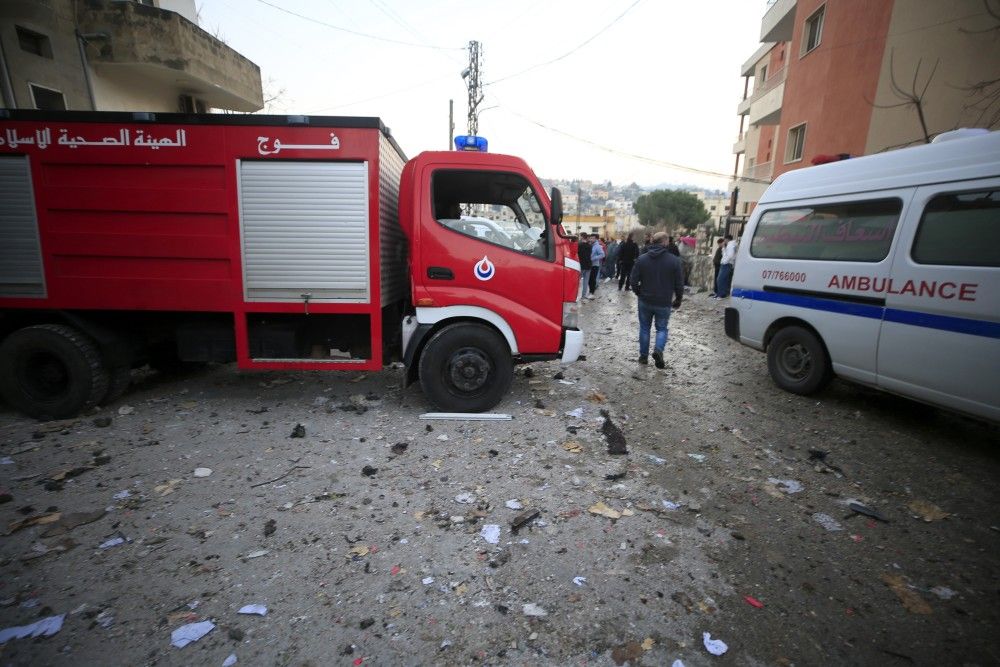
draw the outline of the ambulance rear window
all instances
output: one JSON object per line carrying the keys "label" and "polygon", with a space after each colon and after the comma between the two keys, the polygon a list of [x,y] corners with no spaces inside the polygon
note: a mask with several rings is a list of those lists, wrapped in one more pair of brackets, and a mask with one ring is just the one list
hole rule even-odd
{"label": "ambulance rear window", "polygon": [[902,207],[901,200],[895,198],[877,200],[849,202],[783,209],[772,209],[763,213],[757,225],[750,247],[751,256],[759,258],[870,262],[879,262],[887,257]]}
{"label": "ambulance rear window", "polygon": [[936,265],[998,267],[1000,263],[1000,189],[974,192],[940,194],[931,199],[924,211],[913,246],[912,257],[917,263]]}

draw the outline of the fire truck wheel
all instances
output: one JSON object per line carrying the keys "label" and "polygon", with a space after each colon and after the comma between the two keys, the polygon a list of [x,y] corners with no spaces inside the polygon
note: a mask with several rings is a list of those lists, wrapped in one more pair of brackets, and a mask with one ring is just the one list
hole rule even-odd
{"label": "fire truck wheel", "polygon": [[767,355],[769,371],[775,383],[781,388],[792,393],[807,395],[816,392],[826,385],[832,377],[826,352],[818,338],[805,328],[794,326],[787,326],[774,335],[768,347]]}
{"label": "fire truck wheel", "polygon": [[72,327],[55,324],[45,324],[26,327],[12,333],[0,345],[0,393],[9,404],[27,415],[41,420],[67,418],[94,406],[107,395],[109,384],[109,376],[97,347],[89,338]]}
{"label": "fire truck wheel", "polygon": [[483,412],[497,405],[507,393],[513,377],[513,366],[508,345],[498,333],[486,326],[477,324],[454,324],[445,327],[433,335],[424,348],[419,364],[420,384],[429,401],[440,410],[454,412]]}

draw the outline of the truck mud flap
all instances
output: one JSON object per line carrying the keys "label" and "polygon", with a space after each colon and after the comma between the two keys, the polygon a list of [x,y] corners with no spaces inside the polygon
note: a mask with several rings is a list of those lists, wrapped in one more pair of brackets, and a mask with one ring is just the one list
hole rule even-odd
{"label": "truck mud flap", "polygon": [[418,377],[418,364],[416,363],[416,357],[417,353],[423,346],[435,326],[431,324],[420,324],[415,329],[404,352],[403,361],[405,368],[403,384],[404,388],[417,381]]}
{"label": "truck mud flap", "polygon": [[731,307],[726,307],[724,314],[724,326],[726,335],[739,342],[740,338],[739,313],[738,309]]}

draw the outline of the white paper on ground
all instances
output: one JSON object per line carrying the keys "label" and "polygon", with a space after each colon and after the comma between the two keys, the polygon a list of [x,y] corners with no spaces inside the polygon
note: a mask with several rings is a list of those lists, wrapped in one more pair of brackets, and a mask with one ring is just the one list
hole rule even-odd
{"label": "white paper on ground", "polygon": [[238,660],[237,656],[234,654],[230,654],[225,660],[222,664],[222,667],[231,667],[236,664],[237,664]]}
{"label": "white paper on ground", "polygon": [[580,576],[578,576],[573,578],[573,583],[578,586],[584,586],[587,580],[586,577]]}
{"label": "white paper on ground", "polygon": [[814,513],[811,517],[828,531],[839,531],[843,530],[843,526],[832,517],[824,513]]}
{"label": "white paper on ground", "polygon": [[713,655],[720,656],[727,652],[728,648],[727,644],[721,640],[713,640],[709,632],[703,632],[703,640],[706,650]]}
{"label": "white paper on ground", "polygon": [[65,617],[65,613],[60,615],[48,617],[27,625],[7,628],[0,631],[0,646],[11,639],[19,639],[29,637],[50,636],[55,634],[60,631]]}
{"label": "white paper on ground", "polygon": [[268,611],[267,606],[260,604],[250,604],[242,607],[237,613],[241,614],[255,615],[266,616]]}
{"label": "white paper on ground", "polygon": [[584,407],[579,407],[573,410],[565,412],[566,416],[582,419],[584,415]]}
{"label": "white paper on ground", "polygon": [[486,524],[481,528],[480,536],[486,541],[491,544],[498,544],[500,535],[500,526],[496,524]]}
{"label": "white paper on ground", "polygon": [[199,622],[186,624],[174,630],[171,635],[171,641],[172,645],[178,648],[182,648],[195,641],[199,640],[213,630],[215,626],[212,622],[208,621]]}
{"label": "white paper on ground", "polygon": [[677,659],[672,663],[672,667],[685,667],[684,663],[679,659]]}
{"label": "white paper on ground", "polygon": [[777,487],[781,491],[787,494],[792,494],[800,492],[804,489],[803,485],[798,481],[789,479],[778,479],[773,477],[769,477],[768,482]]}

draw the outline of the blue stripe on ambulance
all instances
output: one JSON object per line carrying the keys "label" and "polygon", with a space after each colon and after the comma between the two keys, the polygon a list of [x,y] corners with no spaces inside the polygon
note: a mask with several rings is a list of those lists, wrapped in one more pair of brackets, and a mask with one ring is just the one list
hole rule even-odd
{"label": "blue stripe on ambulance", "polygon": [[1000,323],[990,321],[939,315],[907,310],[808,296],[778,292],[763,291],[734,288],[731,295],[735,298],[743,298],[760,301],[875,319],[882,319],[886,321],[992,338],[1000,338]]}

